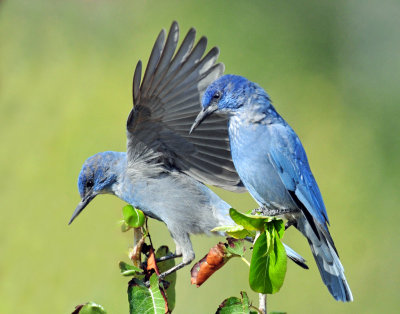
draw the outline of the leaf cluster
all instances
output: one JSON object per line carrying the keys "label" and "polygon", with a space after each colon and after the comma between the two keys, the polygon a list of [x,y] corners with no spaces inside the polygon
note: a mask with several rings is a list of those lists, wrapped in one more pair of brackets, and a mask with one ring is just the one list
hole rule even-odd
{"label": "leaf cluster", "polygon": [[[195,264],[191,271],[191,281],[198,286],[205,282],[212,274],[223,266],[233,257],[240,257],[250,266],[249,275],[249,283],[252,290],[265,294],[270,294],[278,292],[282,285],[285,277],[287,259],[285,250],[281,242],[285,229],[283,221],[274,217],[246,214],[242,214],[231,207],[230,216],[237,225],[217,227],[211,231],[224,232],[230,236],[225,244],[221,242],[211,248],[208,254]],[[133,228],[135,233],[139,232],[143,236],[137,242],[130,255],[133,264],[121,261],[119,265],[121,275],[131,278],[128,284],[128,297],[130,313],[150,313],[159,314],[172,312],[175,306],[175,293],[176,273],[172,273],[160,283],[158,276],[175,265],[174,259],[164,258],[172,254],[166,246],[162,246],[155,251],[148,231],[145,226],[146,218],[142,211],[128,204],[123,209],[122,231],[127,231]],[[252,306],[245,292],[241,292],[241,298],[231,297],[223,301],[219,307],[216,313],[258,313],[258,309]],[[106,314],[105,310],[97,304],[91,302],[76,307],[74,314]],[[244,257],[245,249],[244,239],[253,241],[251,263],[248,263]],[[157,261],[162,257],[162,261]]]}
{"label": "leaf cluster", "polygon": [[250,266],[249,277],[249,282],[250,286],[254,291],[265,294],[272,294],[278,292],[283,284],[287,267],[287,258],[285,250],[281,241],[285,232],[285,228],[283,220],[277,218],[258,215],[244,214],[239,212],[231,207],[230,212],[231,217],[237,225],[233,226],[224,226],[213,229],[213,231],[222,231],[235,238],[242,239],[250,237],[255,239]]}
{"label": "leaf cluster", "polygon": [[[130,314],[143,313],[151,313],[158,314],[171,312],[175,306],[175,293],[176,273],[173,273],[166,277],[164,281],[160,285],[158,275],[176,265],[174,259],[167,259],[157,263],[157,261],[160,257],[164,257],[172,254],[167,246],[161,246],[155,251],[148,231],[145,227],[145,221],[146,217],[142,211],[130,205],[126,205],[123,209],[123,214],[122,231],[127,231],[132,228],[136,230],[140,230],[139,234],[142,234],[142,238],[137,242],[130,255],[133,265],[121,261],[119,264],[121,275],[125,276],[132,277],[128,284],[128,297]],[[143,262],[141,256],[145,256]],[[144,242],[148,239],[149,244]]]}

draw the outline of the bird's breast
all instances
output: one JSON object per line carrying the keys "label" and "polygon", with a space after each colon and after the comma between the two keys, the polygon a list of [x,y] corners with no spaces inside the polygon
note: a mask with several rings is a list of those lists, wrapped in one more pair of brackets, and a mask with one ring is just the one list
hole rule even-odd
{"label": "bird's breast", "polygon": [[226,225],[231,221],[228,214],[230,206],[221,199],[213,192],[208,188],[185,174],[177,172],[173,172],[157,177],[143,177],[134,181],[128,177],[118,189],[119,197],[136,207],[141,209],[145,214],[166,223],[169,229],[176,228],[188,233],[209,233],[214,228],[220,225]]}
{"label": "bird's breast", "polygon": [[269,207],[278,208],[291,208],[293,204],[281,179],[274,166],[271,162],[269,158],[270,147],[273,143],[268,129],[268,125],[247,123],[233,118],[230,121],[229,130],[232,158],[236,169],[242,181],[251,194],[259,204]]}

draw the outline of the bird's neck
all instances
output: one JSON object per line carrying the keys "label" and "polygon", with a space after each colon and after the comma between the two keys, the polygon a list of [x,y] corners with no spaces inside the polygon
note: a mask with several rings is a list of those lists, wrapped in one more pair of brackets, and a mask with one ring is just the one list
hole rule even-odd
{"label": "bird's neck", "polygon": [[230,125],[235,127],[242,126],[257,124],[269,124],[276,120],[279,116],[270,102],[270,100],[266,94],[254,94],[251,98],[247,99],[246,103],[230,116]]}
{"label": "bird's neck", "polygon": [[140,207],[140,195],[134,191],[139,191],[143,190],[142,186],[144,181],[139,175],[131,176],[127,170],[127,153],[122,153],[116,161],[112,166],[114,171],[117,175],[116,181],[111,185],[109,193],[113,194],[122,200],[136,207]]}
{"label": "bird's neck", "polygon": [[277,120],[281,119],[269,101],[269,98],[258,95],[257,97],[253,97],[230,117],[228,125],[232,157],[234,161],[242,155],[250,151],[254,154],[258,147],[259,143],[264,143],[266,135],[268,137],[268,125],[275,123]]}

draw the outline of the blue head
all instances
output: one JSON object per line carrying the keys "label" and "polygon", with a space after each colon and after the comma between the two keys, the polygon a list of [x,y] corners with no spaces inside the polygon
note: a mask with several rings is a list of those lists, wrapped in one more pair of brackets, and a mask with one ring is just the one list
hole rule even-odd
{"label": "blue head", "polygon": [[239,111],[243,108],[250,106],[257,102],[263,103],[264,106],[270,106],[270,100],[268,94],[257,84],[250,81],[244,77],[235,75],[224,75],[216,80],[208,86],[203,96],[202,103],[202,110],[196,118],[190,132],[191,132],[208,116],[215,112],[223,114],[231,115]]}
{"label": "blue head", "polygon": [[81,201],[78,205],[70,220],[69,225],[73,221],[86,206],[99,194],[112,193],[111,187],[116,182],[118,177],[116,164],[121,160],[121,157],[125,157],[125,153],[113,152],[102,152],[94,155],[86,160],[81,169],[78,180],[78,189],[81,197]]}

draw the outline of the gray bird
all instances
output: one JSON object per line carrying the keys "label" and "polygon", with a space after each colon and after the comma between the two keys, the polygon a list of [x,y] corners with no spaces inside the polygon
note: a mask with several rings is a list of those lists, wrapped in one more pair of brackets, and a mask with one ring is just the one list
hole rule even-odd
{"label": "gray bird", "polygon": [[[165,223],[176,245],[176,256],[182,255],[182,262],[162,274],[161,278],[191,262],[195,256],[190,239],[190,234],[211,234],[211,230],[218,226],[235,224],[229,216],[230,205],[220,198],[204,184],[214,185],[234,192],[244,192],[245,190],[232,163],[227,130],[227,118],[215,115],[202,124],[198,129],[195,136],[189,136],[190,127],[198,112],[202,94],[210,83],[223,74],[224,68],[223,63],[215,63],[220,52],[215,46],[203,58],[208,40],[204,36],[195,44],[195,29],[190,29],[176,53],[179,29],[175,21],[171,26],[167,39],[165,31],[161,31],[154,45],[142,82],[141,77],[142,64],[140,60],[136,67],[133,80],[133,107],[127,121],[127,153],[117,152],[101,152],[87,159],[84,164],[79,175],[78,188],[82,199],[72,216],[70,224],[97,194],[112,194],[140,209],[148,216]],[[302,257],[287,247],[287,255],[302,267],[307,268]]]}

